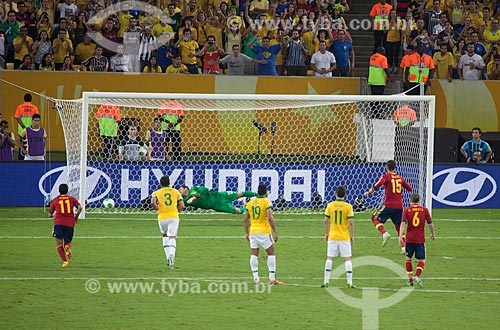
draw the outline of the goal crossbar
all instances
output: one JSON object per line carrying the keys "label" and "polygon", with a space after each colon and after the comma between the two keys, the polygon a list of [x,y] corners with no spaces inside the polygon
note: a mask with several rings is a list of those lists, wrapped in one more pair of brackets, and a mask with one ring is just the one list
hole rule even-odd
{"label": "goal crossbar", "polygon": [[[424,103],[428,105],[428,113],[426,113],[429,128],[426,133],[427,139],[423,140],[425,126],[420,124],[420,143],[425,145],[426,155],[423,145],[420,149],[419,157],[425,157],[425,177],[419,177],[419,183],[425,182],[425,204],[430,208],[432,201],[432,175],[435,113],[435,96],[410,96],[403,94],[378,96],[368,95],[297,95],[251,94],[201,94],[179,93],[139,93],[117,92],[84,92],[81,100],[81,134],[82,142],[80,146],[80,162],[79,166],[80,176],[80,198],[84,199],[86,195],[86,176],[88,147],[85,138],[88,133],[89,117],[89,105],[111,103],[121,106],[139,107],[146,109],[158,109],[163,102],[174,99],[180,103],[185,110],[223,111],[228,110],[236,111],[241,110],[268,110],[289,108],[312,107],[348,103],[363,102],[420,103],[420,112],[424,112]],[[244,105],[244,109],[239,109],[212,101],[240,101]],[[212,108],[207,109],[207,102],[212,102]],[[82,199],[84,210],[82,216],[85,217],[85,203]]]}

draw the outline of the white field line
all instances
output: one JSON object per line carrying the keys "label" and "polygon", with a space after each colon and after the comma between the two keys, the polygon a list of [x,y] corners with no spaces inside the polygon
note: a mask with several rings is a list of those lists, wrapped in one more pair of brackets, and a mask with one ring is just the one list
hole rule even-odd
{"label": "white field line", "polygon": [[[153,215],[148,218],[133,217],[135,218],[99,218],[88,218],[80,221],[156,221],[156,217]],[[433,221],[450,222],[471,222],[475,223],[480,222],[491,223],[500,222],[500,219],[453,219],[444,219],[434,218]],[[240,221],[237,219],[211,218],[207,219],[199,218],[189,218],[189,216],[181,216],[181,221],[192,222],[210,222],[231,221],[235,222]],[[322,215],[318,216],[315,216],[311,219],[283,218],[277,218],[277,222],[323,222],[324,219]],[[41,217],[35,218],[6,218],[0,219],[0,223],[2,221],[53,221],[53,218],[39,218]],[[365,219],[354,219],[357,221],[371,221],[367,218]],[[127,214],[126,216],[129,217],[133,215]]]}
{"label": "white field line", "polygon": [[[131,236],[120,235],[116,236],[77,236],[77,239],[157,239],[162,237],[158,235],[154,236]],[[178,238],[183,239],[244,239],[246,236],[178,236]],[[438,236],[437,239],[459,239],[482,240],[500,240],[500,236],[483,237],[467,236],[458,236],[442,237]],[[0,239],[44,239],[53,238],[50,236],[16,236],[8,235],[6,236],[0,236]],[[279,236],[280,238],[293,239],[324,239],[324,236]],[[380,236],[360,236],[355,239],[380,239]]]}
{"label": "white field line", "polygon": [[[20,281],[41,280],[45,280],[49,281],[54,280],[66,280],[70,281],[79,280],[87,280],[92,279],[108,281],[122,281],[145,280],[167,280],[206,281],[232,281],[249,280],[248,276],[235,277],[215,276],[208,276],[206,277],[0,277],[0,281]],[[500,281],[500,278],[465,277],[425,277],[426,281],[464,280],[469,281]],[[356,280],[388,280],[392,281],[397,280],[403,280],[402,277],[395,276],[377,277],[364,277],[355,277]],[[297,280],[300,281],[319,280],[323,280],[323,277],[306,277],[284,276],[279,279]],[[331,280],[341,280],[346,279],[343,277],[331,277]]]}
{"label": "white field line", "polygon": [[[103,281],[143,281],[147,280],[152,281],[164,280],[179,281],[183,280],[186,281],[214,282],[228,282],[226,281],[237,282],[246,281],[249,277],[243,277],[233,278],[227,277],[223,278],[213,277],[178,277],[174,278],[156,277],[142,277],[120,278],[92,277],[37,277],[11,278],[5,277],[0,279],[0,281],[82,281],[94,280]],[[500,295],[500,292],[496,291],[478,291],[456,290],[441,290],[419,289],[412,289],[403,287],[398,289],[394,288],[359,287],[357,289],[387,291],[395,292],[404,291],[426,293],[450,293],[473,294]],[[295,283],[285,283],[284,286],[305,287],[310,287],[319,288],[320,285]],[[443,280],[447,278],[433,278],[436,280]],[[395,277],[390,280],[398,279],[401,280],[401,278]],[[432,280],[432,278],[426,278],[427,281]],[[467,280],[467,278],[460,278],[460,280]],[[365,278],[356,278],[360,280]],[[385,278],[376,278],[380,280]]]}

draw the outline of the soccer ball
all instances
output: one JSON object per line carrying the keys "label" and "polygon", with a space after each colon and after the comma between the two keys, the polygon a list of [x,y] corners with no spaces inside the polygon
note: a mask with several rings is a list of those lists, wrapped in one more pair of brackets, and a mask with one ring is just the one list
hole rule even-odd
{"label": "soccer ball", "polygon": [[146,146],[141,146],[139,149],[139,156],[143,157],[146,156],[148,149]]}
{"label": "soccer ball", "polygon": [[114,200],[110,198],[106,198],[103,202],[103,207],[108,208],[114,208],[115,204]]}

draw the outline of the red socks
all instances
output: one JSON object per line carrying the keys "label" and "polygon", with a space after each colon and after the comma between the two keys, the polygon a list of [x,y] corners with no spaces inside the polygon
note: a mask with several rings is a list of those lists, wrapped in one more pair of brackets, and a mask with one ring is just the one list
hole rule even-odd
{"label": "red socks", "polygon": [[415,275],[419,277],[420,277],[423,270],[424,270],[425,262],[426,261],[418,261],[418,262]]}
{"label": "red socks", "polygon": [[67,262],[67,260],[65,252],[62,246],[60,245],[58,245],[57,248],[58,254],[59,252],[60,257],[63,262]]}
{"label": "red socks", "polygon": [[413,279],[413,275],[412,260],[408,260],[407,258],[406,263],[406,268],[408,276],[408,277],[411,281]]}
{"label": "red socks", "polygon": [[382,223],[373,217],[372,216],[371,220],[374,225],[379,232],[383,235],[386,231]]}

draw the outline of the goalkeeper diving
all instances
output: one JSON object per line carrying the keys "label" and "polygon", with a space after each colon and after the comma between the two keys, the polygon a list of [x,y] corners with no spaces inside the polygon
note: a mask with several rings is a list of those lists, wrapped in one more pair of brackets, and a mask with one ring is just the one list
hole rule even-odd
{"label": "goalkeeper diving", "polygon": [[237,207],[233,205],[233,201],[243,197],[254,197],[258,194],[250,191],[236,192],[218,192],[203,186],[194,186],[190,189],[188,186],[182,185],[179,190],[186,206],[190,206],[202,209],[210,209],[219,212],[235,214],[242,214],[246,212],[246,207]]}

